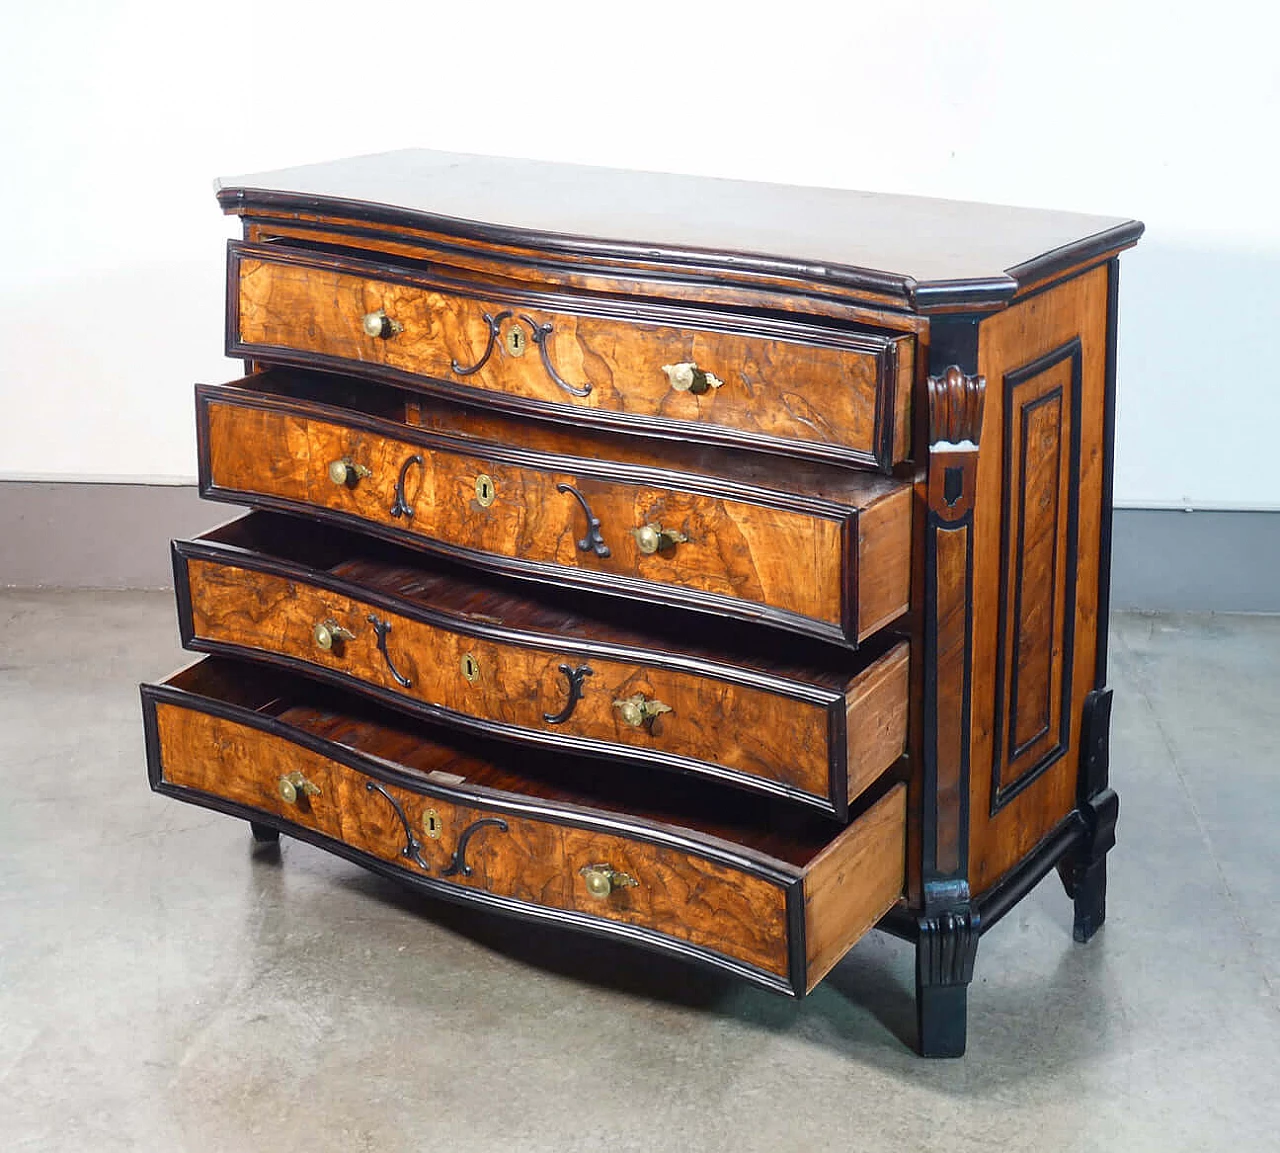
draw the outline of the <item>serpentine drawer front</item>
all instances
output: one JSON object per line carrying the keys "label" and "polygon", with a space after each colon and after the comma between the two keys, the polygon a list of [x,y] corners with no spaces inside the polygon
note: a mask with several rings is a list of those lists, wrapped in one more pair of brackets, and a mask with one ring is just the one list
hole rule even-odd
{"label": "serpentine drawer front", "polygon": [[[465,416],[449,433],[405,423],[404,395],[347,381],[272,370],[231,385],[197,387],[202,496],[308,513],[521,577],[594,589],[773,624],[852,647],[906,611],[910,589],[911,486],[875,474],[760,457],[748,465],[724,450],[663,450],[645,463],[643,443],[605,434],[574,434],[580,456],[553,454],[521,447],[540,434],[528,422],[500,421],[506,434],[501,441],[465,435]],[[343,406],[357,390],[366,411]],[[612,460],[605,454],[615,447],[632,459]]]}
{"label": "serpentine drawer front", "polygon": [[228,355],[378,375],[402,384],[472,397],[557,419],[601,424],[887,468],[906,454],[915,337],[802,318],[756,318],[636,300],[555,293],[455,278],[435,267],[425,272],[324,250],[233,242],[230,249]]}
{"label": "serpentine drawer front", "polygon": [[210,657],[161,684],[142,686],[151,785],[160,792],[273,826],[448,897],[611,936],[713,965],[781,991],[803,996],[901,895],[905,846],[905,788],[899,783],[882,792],[844,829],[789,813],[737,792],[727,805],[694,781],[673,792],[609,786],[571,763],[522,754],[519,774],[479,748],[438,743],[434,731],[301,680]]}
{"label": "serpentine drawer front", "polygon": [[689,644],[689,615],[650,609],[647,633],[624,629],[606,618],[520,597],[520,586],[456,569],[336,530],[327,530],[272,513],[255,513],[191,541],[174,543],[180,626],[186,648],[273,659],[301,671],[319,673],[405,709],[501,736],[577,752],[646,762],[768,791],[845,817],[850,803],[905,752],[909,648],[904,641],[879,645],[879,653],[833,660],[829,649],[798,639],[788,645],[788,664],[775,657],[730,654]]}

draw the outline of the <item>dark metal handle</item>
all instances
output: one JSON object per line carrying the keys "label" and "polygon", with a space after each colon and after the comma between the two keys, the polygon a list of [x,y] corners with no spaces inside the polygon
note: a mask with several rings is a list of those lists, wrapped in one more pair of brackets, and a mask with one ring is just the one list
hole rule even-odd
{"label": "dark metal handle", "polygon": [[519,318],[530,326],[534,342],[538,346],[542,363],[545,371],[558,386],[570,394],[579,397],[585,397],[591,393],[593,387],[589,382],[581,386],[571,384],[561,377],[551,360],[547,340],[553,330],[553,326],[550,322],[539,324],[526,314]]}
{"label": "dark metal handle", "polygon": [[582,551],[594,551],[598,557],[607,558],[611,556],[611,551],[605,543],[600,531],[601,522],[593,513],[585,497],[571,484],[561,483],[557,485],[557,492],[571,494],[582,507],[588,523],[587,535],[577,541],[577,547]]}
{"label": "dark metal handle", "polygon": [[502,323],[514,314],[510,311],[505,311],[495,315],[485,312],[483,318],[489,330],[488,340],[483,354],[475,363],[468,367],[461,366],[455,357],[451,362],[451,368],[456,375],[463,376],[471,375],[482,369],[492,355],[499,337]]}
{"label": "dark metal handle", "polygon": [[392,628],[391,622],[382,620],[374,614],[369,614],[367,620],[374,628],[377,638],[377,646],[382,655],[391,674],[398,684],[405,688],[413,687],[410,678],[403,676],[396,668],[389,654],[387,646],[387,636]]}
{"label": "dark metal handle", "polygon": [[430,870],[429,864],[421,855],[422,844],[417,838],[399,801],[379,783],[368,779],[365,785],[367,791],[371,793],[376,792],[382,796],[390,803],[401,823],[405,833],[406,843],[401,850],[401,855],[413,861],[426,871]]}
{"label": "dark metal handle", "polygon": [[555,725],[563,723],[570,718],[578,702],[583,696],[585,676],[593,675],[593,670],[587,665],[572,667],[565,662],[558,666],[560,672],[565,676],[568,683],[568,699],[563,709],[557,714],[543,713],[543,718],[546,723]]}
{"label": "dark metal handle", "polygon": [[441,876],[449,876],[458,874],[471,877],[473,869],[466,862],[465,857],[468,844],[471,838],[476,832],[485,827],[494,827],[503,832],[508,832],[508,824],[500,818],[482,818],[467,826],[460,835],[457,846],[448,866],[441,871]]}
{"label": "dark metal handle", "polygon": [[395,487],[395,500],[390,509],[390,515],[395,518],[405,517],[410,520],[414,515],[414,508],[407,503],[405,495],[405,484],[408,470],[414,464],[424,468],[424,458],[419,454],[415,453],[405,460],[400,468]]}

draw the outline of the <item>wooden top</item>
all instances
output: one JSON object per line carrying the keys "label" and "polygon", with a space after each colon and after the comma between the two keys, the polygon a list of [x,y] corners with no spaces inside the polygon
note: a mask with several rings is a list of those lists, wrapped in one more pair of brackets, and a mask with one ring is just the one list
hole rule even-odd
{"label": "wooden top", "polygon": [[740,269],[905,295],[914,304],[930,305],[935,295],[995,302],[1056,271],[1133,244],[1143,232],[1141,223],[1124,219],[916,197],[602,168],[414,149],[218,180],[218,198],[226,210],[251,214],[255,208],[321,212],[348,218],[371,219],[498,242],[594,256]]}

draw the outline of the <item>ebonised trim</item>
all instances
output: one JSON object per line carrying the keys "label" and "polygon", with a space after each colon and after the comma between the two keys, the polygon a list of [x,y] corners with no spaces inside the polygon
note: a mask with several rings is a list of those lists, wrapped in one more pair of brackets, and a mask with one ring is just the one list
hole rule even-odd
{"label": "ebonised trim", "polygon": [[[251,660],[358,692],[397,710],[451,727],[518,744],[548,748],[604,760],[646,765],[707,778],[803,805],[843,821],[848,817],[846,741],[828,747],[829,796],[821,796],[792,785],[719,764],[661,750],[628,746],[594,738],[512,724],[453,710],[364,680],[343,670],[311,662],[300,656],[196,635],[191,606],[188,558],[245,568],[312,585],[447,631],[504,644],[665,667],[702,675],[694,657],[666,666],[663,661],[646,658],[643,651],[573,641],[562,646],[554,636],[538,639],[514,630],[462,621],[305,567],[239,549],[232,556],[199,542],[173,541],[172,545],[182,645],[190,651]],[[804,701],[827,710],[829,732],[842,731],[846,697],[833,691],[804,686],[805,696],[752,682],[751,670],[733,670],[743,677],[732,682]]]}
{"label": "ebonised trim", "polygon": [[669,265],[730,272],[743,271],[766,276],[779,276],[862,289],[906,301],[911,280],[907,277],[826,262],[793,260],[754,253],[618,241],[490,224],[366,201],[262,189],[222,188],[216,194],[223,211],[248,216],[257,210],[312,213],[434,232],[480,242],[582,256],[598,260],[636,260],[652,265]]}
{"label": "ebonised trim", "polygon": [[569,802],[546,802],[478,785],[443,784],[410,769],[327,740],[274,717],[219,698],[181,689],[166,683],[141,685],[144,706],[164,703],[214,716],[299,746],[366,776],[422,795],[436,797],[457,805],[488,808],[501,813],[550,823],[602,832],[691,854],[759,878],[783,887],[803,878],[803,870],[744,846],[675,826],[661,825],[611,812],[605,812]]}
{"label": "ebonised trim", "polygon": [[1029,286],[1088,262],[1110,255],[1136,244],[1146,228],[1140,221],[1130,220],[1046,253],[1005,271],[1021,286]]}
{"label": "ebonised trim", "polygon": [[[713,593],[616,574],[492,554],[429,538],[412,530],[369,520],[362,516],[263,493],[225,488],[212,483],[207,411],[210,403],[223,403],[236,407],[305,414],[411,444],[439,445],[445,453],[456,451],[448,439],[419,434],[411,428],[342,410],[329,410],[323,406],[291,406],[254,393],[248,398],[224,387],[197,385],[197,428],[199,492],[204,499],[304,515],[522,580],[559,585],[575,585],[611,596],[652,601],[673,607],[728,616],[824,640],[851,651],[858,649],[857,633],[846,634],[843,625],[807,617],[793,611]],[[466,446],[458,453],[479,460],[503,460],[523,466],[530,454],[484,442]],[[616,479],[606,462],[584,461],[577,474],[608,480]],[[541,461],[540,470],[573,469],[575,465],[555,463],[569,458],[544,456],[530,458]],[[642,478],[638,468],[623,483],[663,484]],[[768,506],[804,512],[775,502]],[[714,497],[705,487],[690,490]],[[845,580],[856,580],[856,566],[853,575],[846,571]]]}
{"label": "ebonised trim", "polygon": [[[993,746],[990,811],[992,817],[1066,755],[1071,745],[1076,603],[1078,573],[1079,513],[1083,402],[1083,350],[1080,338],[1076,337],[1030,362],[1003,375],[1004,430],[1002,491],[1006,494],[1001,530],[999,615],[996,669],[996,695],[992,731]],[[1044,374],[1068,359],[1071,363],[1069,416],[1067,528],[1063,614],[1061,683],[1060,688],[1058,739],[1032,765],[1007,784],[1002,783],[1002,768],[1007,749],[1011,762],[1027,745],[1015,749],[1016,687],[1020,633],[1015,635],[1010,655],[1008,636],[1010,624],[1008,578],[1012,546],[1009,507],[1016,491],[1019,495],[1019,522],[1023,519],[1025,490],[1013,474],[1014,413],[1025,414],[1026,407],[1015,409],[1015,393],[1019,386]],[[1019,564],[1013,595],[1015,628],[1019,617],[1017,606],[1021,604],[1023,569]],[[1056,606],[1058,545],[1055,527],[1052,606]],[[1062,392],[1059,387],[1032,402],[1034,406]],[[1009,671],[1009,702],[1006,717],[1004,684]],[[1021,537],[1018,543],[1018,561],[1023,560]],[[1050,630],[1057,628],[1051,612]]]}
{"label": "ebonised trim", "polygon": [[[909,335],[915,328],[902,327],[903,319],[911,316],[905,297],[855,295],[837,285],[822,286],[799,279],[780,277],[764,279],[748,270],[701,270],[688,267],[557,259],[544,252],[491,249],[452,242],[442,234],[421,234],[414,232],[391,232],[331,217],[313,221],[241,213],[245,242],[272,245],[319,245],[327,242],[283,233],[285,229],[341,235],[358,240],[388,243],[424,249],[422,257],[404,257],[386,252],[388,259],[413,260],[431,266],[448,265],[449,257],[455,255],[544,272],[563,277],[596,277],[602,280],[641,282],[657,286],[706,286],[758,294],[763,298],[798,297],[844,308],[886,313],[886,329]],[[721,302],[690,302],[690,307],[722,308],[748,315],[776,315],[776,305]],[[255,241],[249,237],[250,226],[272,235]],[[620,293],[628,291],[621,282],[609,292]],[[370,245],[353,246],[355,251],[369,253]],[[568,286],[571,292],[601,291]],[[827,317],[816,314],[812,319],[820,322]],[[431,253],[444,253],[443,261]],[[881,326],[868,322],[871,329]]]}
{"label": "ebonised trim", "polygon": [[[798,998],[805,994],[801,983],[776,975],[716,951],[636,925],[600,919],[572,910],[548,908],[470,888],[411,871],[302,826],[296,825],[274,815],[210,794],[165,782],[160,775],[160,754],[154,702],[149,702],[144,687],[143,708],[147,742],[148,766],[153,792],[248,821],[253,825],[276,830],[341,857],[396,882],[407,884],[427,894],[460,904],[477,906],[526,921],[549,923],[561,927],[613,939],[724,972],[777,993]],[[798,886],[796,882],[785,888],[785,898],[790,905],[790,890]]]}
{"label": "ebonised trim", "polygon": [[[885,392],[897,389],[896,374],[887,373],[888,351],[901,341],[915,339],[911,334],[884,335],[870,330],[838,330],[767,316],[749,318],[699,309],[604,297],[585,299],[566,294],[507,289],[420,272],[380,262],[228,240],[226,355],[352,374],[512,412],[674,439],[688,439],[842,464],[867,465],[885,474],[892,469],[893,421],[895,406]],[[704,423],[528,398],[333,354],[324,354],[292,346],[248,344],[240,337],[238,299],[240,261],[246,257],[268,264],[321,269],[444,293],[484,303],[497,302],[547,312],[612,319],[627,323],[689,327],[741,337],[779,340],[875,357],[877,386],[871,441],[867,448],[773,436],[709,422]]]}
{"label": "ebonised trim", "polygon": [[1106,686],[1107,679],[1114,501],[1115,429],[1116,413],[1119,265],[1119,258],[1112,258],[1107,264],[1107,306],[1103,424],[1103,465],[1100,519],[1096,664],[1094,688],[1100,690]]}

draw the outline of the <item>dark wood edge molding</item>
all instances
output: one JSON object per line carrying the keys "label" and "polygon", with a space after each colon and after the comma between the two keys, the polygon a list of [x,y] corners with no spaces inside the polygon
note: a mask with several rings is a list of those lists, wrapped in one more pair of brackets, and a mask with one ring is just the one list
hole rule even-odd
{"label": "dark wood edge molding", "polygon": [[357,222],[367,221],[432,232],[482,242],[572,255],[603,261],[640,260],[652,265],[781,276],[818,284],[834,284],[879,293],[906,302],[911,279],[882,272],[829,263],[789,260],[757,253],[692,248],[618,241],[489,224],[365,201],[257,189],[228,187],[219,189],[216,196],[224,212],[250,216],[256,209],[320,214]]}
{"label": "dark wood edge molding", "polygon": [[619,297],[558,289],[518,288],[441,272],[437,264],[384,260],[368,255],[329,252],[319,247],[284,242],[263,244],[232,239],[227,241],[229,266],[248,258],[270,264],[325,270],[423,289],[479,302],[508,304],[515,308],[723,333],[750,338],[780,340],[880,357],[909,335],[818,317],[755,315],[724,311],[713,305],[668,304],[641,297]]}
{"label": "dark wood edge molding", "polygon": [[[710,445],[767,452],[844,465],[862,465],[886,474],[892,469],[892,456],[882,457],[879,451],[884,444],[892,444],[883,414],[878,413],[871,437],[873,448],[864,450],[847,446],[772,436],[717,424],[697,422],[576,405],[561,401],[536,400],[382,365],[281,345],[248,344],[240,338],[238,300],[239,258],[238,242],[230,241],[227,278],[227,309],[224,351],[228,358],[353,375],[516,415],[534,416],[563,423],[570,412],[574,421],[592,427],[682,441],[693,439]],[[269,249],[268,254],[279,264],[284,250]],[[881,380],[885,356],[879,355]],[[911,340],[914,336],[898,335],[895,340]]]}
{"label": "dark wood edge molding", "polygon": [[[1073,810],[1013,869],[987,891],[971,899],[971,904],[979,911],[980,933],[984,934],[991,929],[1085,840],[1086,828],[1080,813]],[[904,904],[898,904],[876,925],[878,929],[903,940],[914,942],[918,935],[918,915]]]}
{"label": "dark wood edge molding", "polygon": [[[615,940],[725,972],[774,992],[798,998],[804,996],[803,968],[797,969],[792,942],[789,980],[705,947],[635,925],[598,918],[577,911],[550,908],[454,884],[405,869],[319,833],[271,814],[201,791],[168,783],[163,779],[155,711],[156,698],[149,697],[143,685],[143,706],[149,777],[153,792],[270,828],[334,854],[392,880],[455,903],[476,906],[532,922],[539,922]],[[789,918],[795,892],[803,887],[800,881],[782,884]]]}
{"label": "dark wood edge molding", "polygon": [[328,422],[414,446],[484,461],[495,461],[538,472],[568,472],[580,477],[681,491],[833,520],[843,521],[861,511],[857,505],[762,487],[711,474],[685,473],[673,469],[533,451],[510,444],[446,434],[349,409],[301,398],[286,397],[256,390],[252,376],[234,384],[196,384],[197,403],[222,402],[239,408],[278,412]]}
{"label": "dark wood edge molding", "polygon": [[[1083,349],[1079,336],[1030,362],[1003,374],[1004,445],[1002,490],[1006,495],[1006,508],[1001,531],[999,617],[996,666],[997,686],[993,724],[993,752],[990,812],[992,817],[1066,755],[1071,746],[1076,600],[1078,571],[1079,483],[1081,464],[1081,426],[1083,414]],[[1064,589],[1062,655],[1058,738],[1033,765],[1007,784],[1001,780],[1002,761],[1007,747],[1010,760],[1023,750],[1013,747],[1014,723],[1017,713],[1016,679],[1011,680],[1006,734],[1003,701],[1006,668],[1016,671],[1019,666],[1020,636],[1015,634],[1011,655],[1007,652],[1008,618],[1008,569],[1014,545],[1008,507],[1014,492],[1024,490],[1013,478],[1013,453],[1015,394],[1018,386],[1037,377],[1065,360],[1071,360],[1071,395],[1069,412],[1067,536],[1065,553],[1066,585]],[[1014,590],[1014,620],[1019,619],[1022,596],[1022,572],[1019,568]],[[1052,624],[1056,591],[1056,554],[1054,562],[1054,592],[1050,604],[1050,620]],[[1055,391],[1032,403],[1037,404],[1059,393]],[[1021,504],[1018,531],[1021,536],[1023,511]],[[1022,555],[1020,540],[1016,555]],[[1043,731],[1030,740],[1039,740]]]}
{"label": "dark wood edge molding", "polygon": [[1107,304],[1104,409],[1102,501],[1100,520],[1097,649],[1096,647],[1095,688],[1100,690],[1106,687],[1107,679],[1114,503],[1115,428],[1116,412],[1119,266],[1119,258],[1112,258],[1107,265]]}
{"label": "dark wood edge molding", "polygon": [[[552,633],[517,629],[457,614],[379,590],[308,565],[233,544],[199,537],[171,542],[175,555],[199,559],[219,565],[240,567],[304,583],[364,602],[439,629],[501,644],[577,656],[639,664],[682,672],[795,699],[803,703],[827,707],[846,702],[843,692],[764,671],[662,648],[644,648],[604,641],[585,641]],[[872,657],[850,672],[851,679],[875,661]]]}
{"label": "dark wood edge molding", "polygon": [[164,703],[214,716],[292,743],[383,783],[464,806],[481,807],[509,815],[615,835],[680,851],[753,875],[774,885],[785,886],[801,880],[804,871],[744,846],[678,827],[642,821],[619,814],[596,811],[569,802],[545,802],[477,785],[450,785],[431,780],[422,775],[317,736],[272,716],[230,702],[163,684],[144,683],[140,686],[145,709]]}
{"label": "dark wood edge molding", "polygon": [[[747,269],[711,270],[695,266],[655,265],[642,259],[627,261],[604,261],[516,248],[491,249],[478,242],[451,240],[443,234],[420,231],[391,231],[336,218],[298,219],[278,211],[256,215],[241,214],[244,242],[265,244],[324,243],[283,234],[286,229],[351,237],[353,249],[367,253],[379,241],[423,249],[423,256],[403,258],[437,267],[456,255],[562,277],[590,277],[619,282],[612,291],[625,292],[626,281],[667,287],[678,294],[687,286],[725,288],[758,294],[757,303],[710,303],[710,308],[730,308],[749,316],[774,314],[779,299],[805,298],[821,304],[880,314],[888,330],[905,335],[917,330],[920,323],[909,310],[903,295],[887,296],[833,284],[821,284],[783,275],[762,276]],[[254,240],[249,231],[254,228],[280,239]],[[572,287],[570,291],[591,292],[596,291]],[[874,331],[875,320],[866,321]]]}
{"label": "dark wood edge molding", "polygon": [[1112,259],[1121,251],[1135,245],[1145,231],[1144,223],[1134,220],[1129,220],[1111,228],[1081,239],[1073,243],[1048,252],[1007,270],[1008,275],[1017,281],[1020,291],[1074,267],[1090,262],[1100,262],[1104,258]]}
{"label": "dark wood edge molding", "polygon": [[[971,301],[992,299],[994,285],[1004,285],[1003,277],[942,282],[919,282],[909,276],[833,263],[790,260],[758,253],[636,243],[489,224],[359,200],[243,187],[223,187],[216,192],[219,204],[227,214],[251,215],[257,209],[329,216],[355,223],[370,222],[433,232],[468,240],[588,258],[594,261],[638,261],[674,270],[698,269],[789,278],[819,286],[838,285],[884,295],[912,310],[927,311],[932,288],[942,285],[937,297],[949,297],[948,304],[965,293]],[[1014,292],[1066,268],[1134,245],[1143,232],[1142,223],[1130,221],[1076,241],[1006,270]]]}
{"label": "dark wood edge molding", "polygon": [[202,498],[231,504],[305,515],[396,543],[522,580],[588,588],[607,595],[634,599],[638,598],[692,611],[715,613],[823,640],[853,652],[859,648],[856,631],[846,634],[842,625],[810,618],[788,610],[711,593],[592,570],[507,557],[462,547],[348,513],[264,494],[223,488],[212,483],[205,401],[225,400],[239,404],[243,401],[218,395],[215,389],[197,386],[200,409],[197,422],[198,468],[199,491]]}
{"label": "dark wood edge molding", "polygon": [[[843,822],[848,815],[847,785],[842,793],[838,782],[832,780],[830,796],[823,796],[780,782],[715,763],[657,749],[647,749],[611,743],[600,739],[566,734],[558,730],[532,728],[476,716],[437,705],[364,680],[342,670],[319,665],[290,654],[199,636],[195,633],[191,610],[187,560],[200,554],[179,551],[181,542],[173,542],[174,577],[177,594],[181,643],[189,651],[217,655],[271,665],[308,678],[360,693],[397,711],[445,726],[514,744],[551,749],[599,760],[648,766],[715,780],[752,792],[803,805]],[[399,613],[396,602],[390,598],[367,596],[354,591],[344,593]],[[827,705],[829,719],[841,709]],[[829,770],[829,778],[837,776],[834,763]]]}

